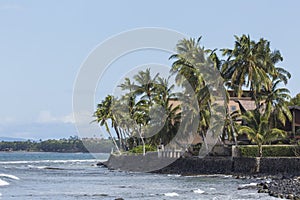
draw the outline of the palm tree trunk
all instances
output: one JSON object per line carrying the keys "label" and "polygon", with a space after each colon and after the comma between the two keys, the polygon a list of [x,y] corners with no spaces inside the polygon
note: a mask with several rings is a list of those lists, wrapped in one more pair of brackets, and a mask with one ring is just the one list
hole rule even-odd
{"label": "palm tree trunk", "polygon": [[261,159],[263,151],[262,148],[262,144],[259,144],[258,147],[259,153],[258,151],[258,155]]}
{"label": "palm tree trunk", "polygon": [[115,123],[113,126],[118,138],[119,142],[119,148],[123,149],[122,148],[122,136],[121,138],[120,133],[117,126],[116,125]]}
{"label": "palm tree trunk", "polygon": [[141,137],[143,148],[143,155],[144,157],[146,152],[145,149],[145,143],[143,137]]}
{"label": "palm tree trunk", "polygon": [[114,137],[111,136],[113,135],[109,134],[112,139],[113,142],[116,148],[118,153],[121,154],[120,150],[114,138]]}
{"label": "palm tree trunk", "polygon": [[143,135],[142,132],[142,128],[140,125],[140,131],[138,131],[140,138],[142,142],[143,148],[143,155],[144,157],[146,152],[145,149],[145,144],[144,139],[142,135]]}
{"label": "palm tree trunk", "polygon": [[233,123],[231,119],[230,123],[233,134],[233,136],[234,142],[236,146],[238,145],[237,140],[237,132],[236,131]]}

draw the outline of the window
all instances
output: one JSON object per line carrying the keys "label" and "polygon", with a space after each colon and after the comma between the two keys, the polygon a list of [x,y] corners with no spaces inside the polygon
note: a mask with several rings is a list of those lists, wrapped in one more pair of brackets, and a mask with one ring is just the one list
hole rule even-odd
{"label": "window", "polygon": [[237,106],[231,106],[231,110],[232,112],[237,110],[236,107]]}

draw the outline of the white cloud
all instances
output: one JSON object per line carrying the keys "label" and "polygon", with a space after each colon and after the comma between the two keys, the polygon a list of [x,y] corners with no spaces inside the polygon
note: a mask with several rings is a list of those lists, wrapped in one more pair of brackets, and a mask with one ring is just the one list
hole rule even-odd
{"label": "white cloud", "polygon": [[74,124],[75,122],[74,118],[72,113],[69,114],[64,116],[53,116],[50,111],[44,110],[45,111],[41,111],[38,116],[36,122],[41,123],[70,123]]}

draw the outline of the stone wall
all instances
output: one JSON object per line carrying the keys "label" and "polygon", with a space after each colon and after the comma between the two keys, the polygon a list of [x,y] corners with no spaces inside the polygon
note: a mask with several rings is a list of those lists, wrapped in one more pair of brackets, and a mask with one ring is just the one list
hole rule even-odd
{"label": "stone wall", "polygon": [[290,158],[286,157],[278,158],[254,158],[238,157],[234,158],[230,157],[213,157],[199,158],[195,157],[174,159],[176,158],[158,158],[157,153],[149,153],[145,156],[141,155],[120,155],[122,156],[111,155],[107,163],[108,168],[113,169],[117,169],[127,171],[135,171],[152,172],[168,174],[182,174],[186,175],[203,174],[255,174],[259,173],[264,174],[285,174],[300,175],[300,158]]}
{"label": "stone wall", "polygon": [[171,173],[188,175],[201,174],[227,174],[231,173],[232,166],[232,162],[230,157],[210,157],[199,159],[201,158],[192,157],[194,158],[181,158],[177,160],[168,166],[162,169],[156,171],[154,172],[161,173],[167,173],[165,174]]}
{"label": "stone wall", "polygon": [[260,173],[273,174],[283,173],[287,174],[300,175],[300,158],[296,157],[292,158],[287,157],[277,158],[273,157],[275,158],[261,158],[260,163]]}
{"label": "stone wall", "polygon": [[256,166],[257,160],[256,158],[238,157],[234,157],[232,161],[232,166],[233,164],[232,171],[233,173],[237,173],[248,174],[255,173],[256,171]]}

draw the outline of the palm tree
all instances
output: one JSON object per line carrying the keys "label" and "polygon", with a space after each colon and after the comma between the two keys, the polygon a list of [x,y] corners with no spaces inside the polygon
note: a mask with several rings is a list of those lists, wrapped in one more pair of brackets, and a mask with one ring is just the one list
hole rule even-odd
{"label": "palm tree", "polygon": [[278,52],[274,53],[274,55],[270,53],[269,42],[262,39],[257,43],[251,40],[249,35],[242,35],[241,37],[235,36],[236,41],[235,44],[234,49],[222,49],[223,56],[228,56],[228,58],[222,66],[222,73],[225,79],[228,80],[228,86],[235,91],[238,97],[241,97],[244,86],[248,88],[253,92],[252,97],[256,102],[258,108],[260,102],[255,98],[257,98],[257,94],[263,86],[268,87],[272,84],[268,75],[276,76],[276,70],[274,65],[278,60]]}
{"label": "palm tree", "polygon": [[276,80],[272,82],[272,87],[266,89],[262,91],[260,95],[264,98],[264,105],[266,112],[270,113],[269,123],[271,127],[278,127],[277,121],[278,123],[279,121],[282,126],[284,126],[287,120],[291,121],[292,119],[292,115],[288,107],[288,102],[290,99],[289,90],[286,88],[278,88],[278,86],[281,82],[281,78]]}
{"label": "palm tree", "polygon": [[239,98],[241,95],[244,87],[249,88],[252,94],[253,101],[255,100],[257,109],[261,106],[261,102],[265,100],[261,95],[262,91],[266,91],[266,87],[268,91],[272,88],[274,81],[279,81],[287,84],[288,80],[292,75],[284,69],[274,66],[279,62],[283,60],[282,56],[278,50],[271,51],[270,46],[270,42],[262,38],[257,42],[250,39],[250,36],[242,35],[241,37],[235,36],[236,40],[235,44],[234,49],[222,49],[223,56],[229,56],[222,66],[221,70],[224,77],[227,81],[229,88],[233,89]]}
{"label": "palm tree", "polygon": [[[115,123],[115,119],[112,113],[112,106],[114,97],[110,95],[109,95],[105,97],[105,98],[102,102],[97,105],[97,110],[95,111],[93,116],[97,118],[92,122],[96,122],[100,124],[100,126],[105,126],[106,130],[107,131],[115,146],[118,152],[120,153],[119,147],[118,146],[114,138],[111,133],[108,125],[108,121],[110,120],[112,124],[112,125],[115,129],[116,133],[118,133],[118,131],[116,129],[117,127]],[[120,137],[118,134],[118,136],[120,142]]]}
{"label": "palm tree", "polygon": [[173,54],[170,58],[171,59],[176,59],[176,61],[172,64],[171,73],[172,75],[176,74],[176,83],[183,86],[187,84],[187,80],[188,82],[194,91],[196,91],[197,87],[202,87],[204,83],[203,78],[199,75],[199,71],[197,71],[197,69],[196,65],[199,64],[205,63],[206,59],[206,53],[204,49],[204,47],[200,47],[200,43],[201,37],[196,41],[195,39],[184,39],[180,41],[179,42],[176,46],[177,52],[177,54]]}
{"label": "palm tree", "polygon": [[150,138],[150,143],[157,145],[161,143],[168,144],[177,132],[177,127],[180,121],[180,105],[174,105],[178,100],[175,93],[173,93],[174,85],[169,86],[169,78],[163,78],[159,76],[157,78],[157,82],[155,86],[155,93],[153,99],[156,106],[154,106],[154,115],[151,120],[150,125],[150,132],[152,131],[159,132]]}
{"label": "palm tree", "polygon": [[294,97],[292,98],[288,104],[291,106],[300,106],[300,93],[299,93]]}
{"label": "palm tree", "polygon": [[141,99],[146,99],[149,103],[151,106],[152,102],[153,95],[155,88],[155,86],[158,75],[159,76],[158,72],[152,79],[151,75],[150,68],[148,68],[144,71],[140,71],[133,77],[134,79],[137,83],[138,84],[134,85],[134,91],[136,95],[140,95],[141,97]]}
{"label": "palm tree", "polygon": [[227,109],[226,116],[224,124],[224,127],[222,132],[221,139],[223,142],[227,139],[230,141],[234,141],[235,145],[237,145],[237,136],[238,132],[237,125],[238,127],[237,121],[240,116],[241,115],[239,111],[235,111],[231,113],[230,114],[228,110]]}
{"label": "palm tree", "polygon": [[257,109],[252,111],[248,111],[242,116],[243,122],[244,120],[245,125],[240,126],[238,129],[239,134],[247,134],[248,138],[253,142],[258,145],[258,156],[262,158],[262,145],[284,136],[286,135],[286,132],[277,128],[270,128],[268,119],[269,117],[269,113],[267,112],[261,113],[260,109]]}
{"label": "palm tree", "polygon": [[[210,71],[214,68],[218,69],[220,66],[220,61],[215,53],[215,52],[200,46],[201,36],[198,40],[192,39],[184,39],[180,41],[177,45],[177,54],[172,55],[169,59],[176,59],[172,66],[171,73],[172,75],[176,74],[175,81],[176,79],[177,84],[181,85],[185,90],[183,94],[181,94],[183,97],[183,105],[182,107],[186,110],[190,110],[187,112],[182,112],[189,116],[190,120],[184,122],[186,128],[185,132],[189,133],[192,129],[191,129],[193,122],[194,124],[195,119],[199,120],[197,132],[202,137],[205,144],[206,133],[209,127],[211,116],[212,100],[209,88],[211,83],[207,82],[213,78],[209,77]],[[193,101],[193,97],[191,97],[191,89],[194,94],[196,98],[197,105],[196,105],[190,101]]]}
{"label": "palm tree", "polygon": [[[144,71],[140,71],[133,77],[136,82],[137,83],[131,82],[129,78],[126,78],[124,83],[119,86],[123,89],[121,90],[130,91],[124,96],[127,102],[128,108],[126,109],[129,114],[127,120],[132,126],[127,126],[130,130],[132,132],[131,137],[139,137],[142,143],[143,147],[143,153],[145,156],[145,148],[146,138],[153,135],[150,135],[152,126],[155,122],[151,117],[155,117],[149,115],[153,114],[157,106],[153,104],[158,100],[156,99],[166,98],[165,94],[161,91],[162,87],[158,84],[157,80],[158,78],[161,80],[158,73],[152,78],[150,70],[149,68]],[[123,120],[123,125],[127,124]],[[160,92],[155,91],[160,89]],[[160,121],[162,116],[159,116]]]}

